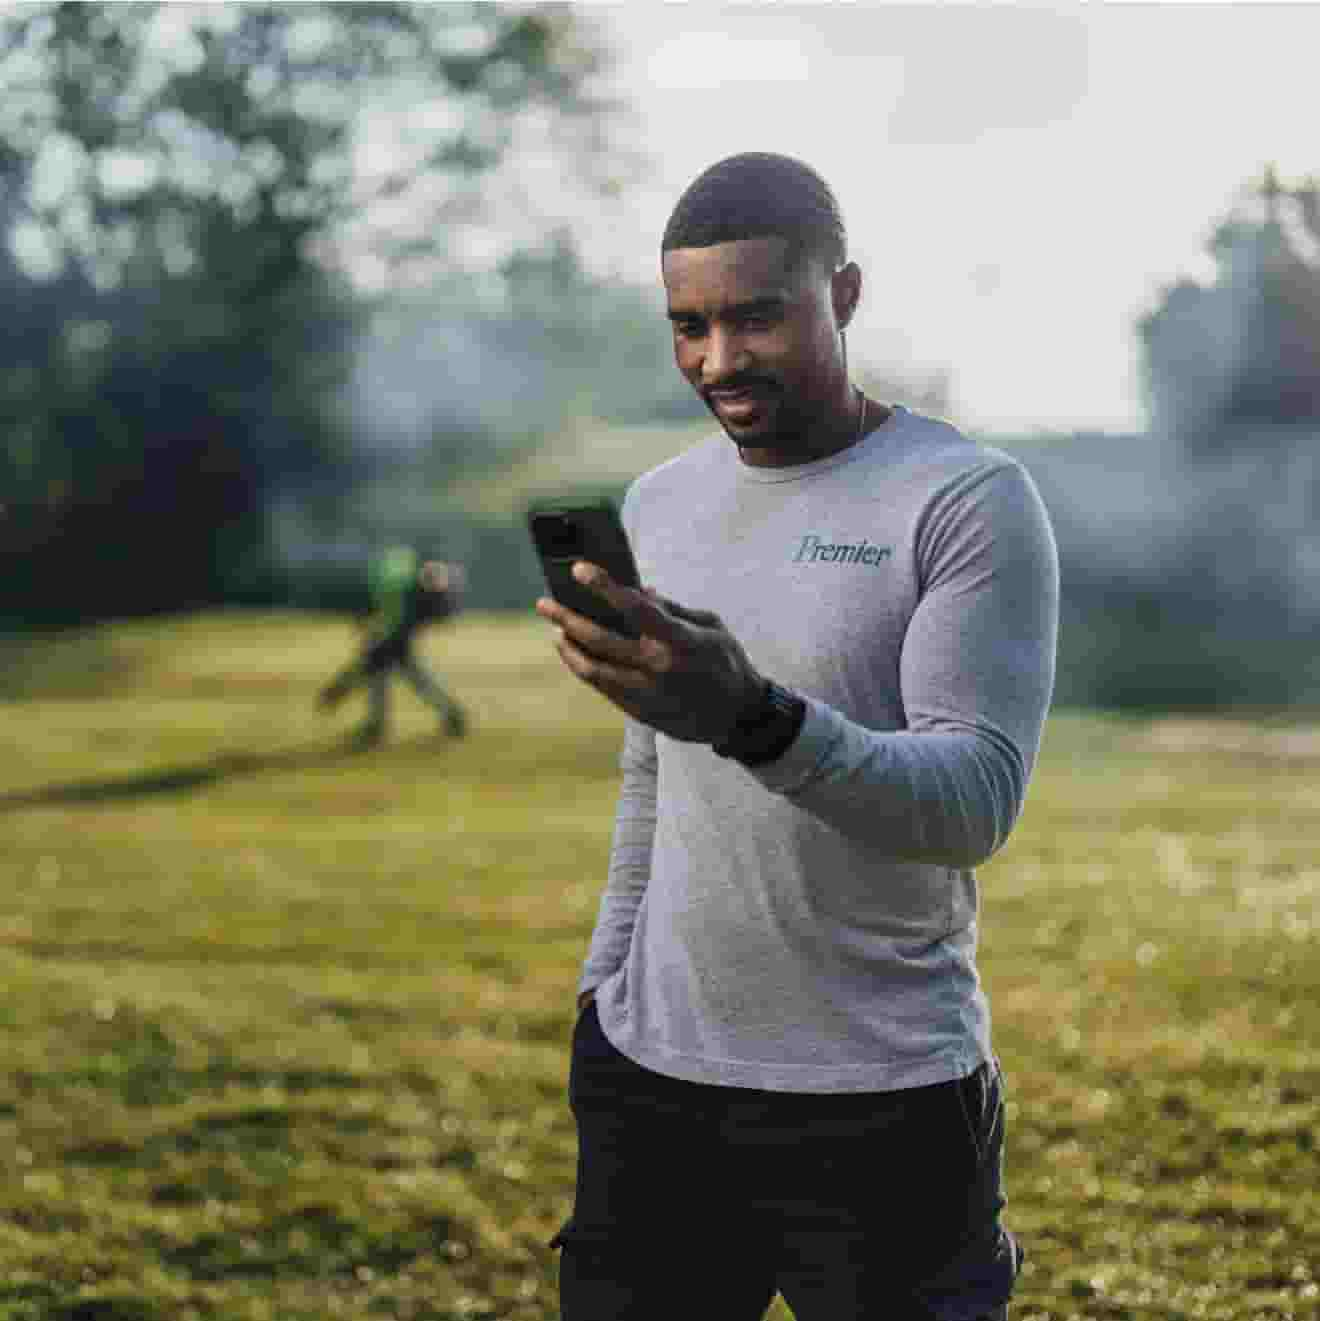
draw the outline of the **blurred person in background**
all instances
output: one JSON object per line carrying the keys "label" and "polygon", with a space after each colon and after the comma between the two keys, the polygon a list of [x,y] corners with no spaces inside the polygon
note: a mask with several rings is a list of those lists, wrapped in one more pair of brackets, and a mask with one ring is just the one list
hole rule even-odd
{"label": "blurred person in background", "polygon": [[645,590],[625,589],[585,562],[572,571],[641,630],[634,641],[542,597],[565,666],[627,715],[610,869],[580,984],[568,1082],[579,1151],[574,1211],[557,1236],[563,1321],[624,1321],[684,1315],[755,1321],[780,1292],[800,1321],[1003,1321],[1023,1253],[1001,1220],[1004,1086],[976,961],[979,898],[974,870],[1005,842],[1022,808],[1052,690],[1058,594],[1057,554],[1046,511],[1020,464],[936,419],[870,399],[850,381],[844,335],[863,290],[832,190],[809,166],[779,155],[752,152],[715,164],[687,188],[668,222],[661,254],[676,363],[723,429],[632,484],[622,510]]}
{"label": "blurred person in background", "polygon": [[467,576],[462,565],[443,561],[421,561],[412,547],[394,546],[373,557],[369,567],[369,586],[372,610],[368,620],[366,639],[359,657],[337,675],[319,694],[318,705],[323,709],[333,708],[352,690],[365,684],[368,694],[368,713],[354,740],[365,747],[383,740],[387,730],[389,676],[395,671],[408,681],[419,696],[440,714],[447,734],[462,737],[468,724],[464,710],[416,658],[412,648],[414,636],[421,625],[451,617],[460,609]]}

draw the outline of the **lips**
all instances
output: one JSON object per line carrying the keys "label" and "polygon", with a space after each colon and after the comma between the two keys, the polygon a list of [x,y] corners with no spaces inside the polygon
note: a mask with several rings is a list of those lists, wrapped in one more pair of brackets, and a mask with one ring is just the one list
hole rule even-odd
{"label": "lips", "polygon": [[706,396],[712,408],[722,420],[736,425],[745,426],[755,422],[763,411],[772,393],[763,387],[745,387],[708,389]]}

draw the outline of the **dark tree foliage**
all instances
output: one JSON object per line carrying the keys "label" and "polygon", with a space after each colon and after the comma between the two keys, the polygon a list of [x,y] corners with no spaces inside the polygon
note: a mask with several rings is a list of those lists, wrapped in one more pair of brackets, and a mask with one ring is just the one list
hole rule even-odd
{"label": "dark tree foliage", "polygon": [[[502,166],[524,123],[548,123],[566,174],[590,190],[609,186],[610,155],[599,126],[605,107],[588,94],[604,58],[590,31],[565,6],[465,4],[58,4],[7,6],[0,23],[0,294],[8,311],[0,329],[0,616],[50,622],[183,607],[223,599],[228,583],[261,556],[265,500],[282,485],[349,461],[339,391],[362,308],[342,272],[364,260],[387,272],[410,262],[451,263],[464,228],[481,224],[485,182]],[[408,116],[403,136],[379,136],[402,113]]]}
{"label": "dark tree foliage", "polygon": [[1145,352],[1146,385],[1156,428],[1177,438],[1187,453],[1198,458],[1222,457],[1259,437],[1263,428],[1282,440],[1289,428],[1320,426],[1320,185],[1312,179],[1294,188],[1283,187],[1270,169],[1250,188],[1236,212],[1217,224],[1207,249],[1216,270],[1212,284],[1183,280],[1166,290],[1159,306],[1138,325]]}
{"label": "dark tree foliage", "polygon": [[1213,271],[1205,281],[1185,280],[1163,291],[1157,308],[1139,323],[1153,428],[1146,435],[1077,437],[1077,444],[1033,456],[1032,467],[1053,516],[1061,553],[1063,615],[1057,701],[1146,711],[1313,706],[1320,697],[1314,642],[1320,619],[1314,582],[1320,551],[1320,195],[1314,180],[1287,188],[1268,170],[1214,228],[1208,249]]}

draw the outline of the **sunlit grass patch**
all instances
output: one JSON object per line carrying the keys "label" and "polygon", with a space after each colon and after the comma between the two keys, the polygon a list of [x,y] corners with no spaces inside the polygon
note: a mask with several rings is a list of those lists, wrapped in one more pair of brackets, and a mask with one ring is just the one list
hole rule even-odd
{"label": "sunlit grass patch", "polygon": [[[399,694],[392,741],[365,754],[347,748],[361,702],[324,717],[313,708],[316,689],[356,645],[352,625],[330,616],[231,613],[124,625],[27,647],[0,723],[0,1210],[0,1317],[10,1321],[476,1317],[544,1321],[556,1315],[551,1238],[571,1203],[575,1148],[565,1089],[574,986],[598,901],[611,829],[621,721],[563,674],[535,619],[469,616],[426,636],[427,657],[474,713],[470,737],[448,740],[410,693]],[[1014,1321],[1320,1319],[1320,925],[1320,798],[1309,772],[1307,734],[1278,724],[1141,722],[1064,713],[1054,716],[1023,821],[1005,851],[983,870],[982,963],[1009,1085],[1009,1217],[1030,1251]]]}

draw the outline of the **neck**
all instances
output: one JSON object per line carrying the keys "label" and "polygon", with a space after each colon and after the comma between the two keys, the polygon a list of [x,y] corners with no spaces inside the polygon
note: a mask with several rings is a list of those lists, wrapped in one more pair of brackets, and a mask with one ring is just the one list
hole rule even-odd
{"label": "neck", "polygon": [[828,424],[802,432],[794,445],[738,445],[740,460],[752,467],[788,467],[823,459],[851,447],[862,439],[869,428],[888,418],[889,408],[872,403],[859,388],[849,386],[846,406],[835,413]]}

